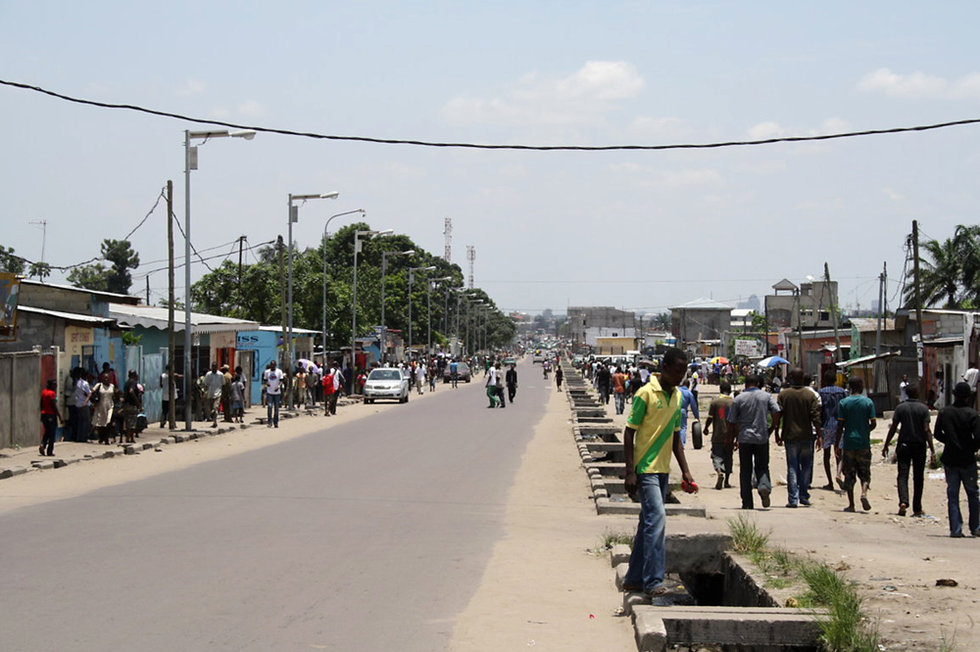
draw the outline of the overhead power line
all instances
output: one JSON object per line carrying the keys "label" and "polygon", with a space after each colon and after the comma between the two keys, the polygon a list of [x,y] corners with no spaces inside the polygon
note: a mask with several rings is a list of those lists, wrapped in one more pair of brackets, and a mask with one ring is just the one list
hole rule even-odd
{"label": "overhead power line", "polygon": [[394,145],[404,145],[439,148],[454,148],[494,150],[555,151],[651,151],[689,149],[707,149],[832,140],[866,136],[916,132],[971,125],[980,123],[980,118],[959,120],[916,126],[875,129],[807,136],[789,136],[763,139],[699,143],[648,145],[618,145],[584,146],[560,145],[549,146],[518,144],[483,144],[459,142],[445,142],[353,136],[332,135],[250,125],[200,118],[128,104],[109,103],[70,96],[33,85],[0,79],[0,85],[32,91],[70,102],[102,108],[127,110],[190,122],[267,133],[316,139]]}

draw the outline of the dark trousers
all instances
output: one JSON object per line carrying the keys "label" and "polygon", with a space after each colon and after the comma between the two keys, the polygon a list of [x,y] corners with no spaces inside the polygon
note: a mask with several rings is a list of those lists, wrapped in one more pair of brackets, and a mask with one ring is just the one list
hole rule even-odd
{"label": "dark trousers", "polygon": [[326,395],[325,413],[328,414],[335,415],[336,413],[339,391],[335,391],[334,393]]}
{"label": "dark trousers", "polygon": [[508,392],[508,396],[510,403],[513,403],[515,397],[517,392],[517,386],[514,384],[509,384],[507,387]]}
{"label": "dark trousers", "polygon": [[[907,506],[911,505],[914,514],[922,513],[922,501],[926,455],[926,444],[912,444],[899,442],[896,451],[898,469],[897,484],[899,502]],[[913,495],[911,504],[909,500],[908,482],[910,467],[913,475]]]}
{"label": "dark trousers", "polygon": [[41,414],[41,420],[44,431],[40,447],[46,455],[51,456],[53,455],[55,439],[57,416],[52,414]]}
{"label": "dark trousers", "polygon": [[496,394],[500,403],[500,407],[502,408],[506,407],[506,404],[504,392],[504,388],[502,386],[498,386],[494,389],[496,389]]}
{"label": "dark trousers", "polygon": [[73,405],[68,405],[68,419],[64,430],[63,441],[75,441],[75,437],[78,421],[78,408]]}
{"label": "dark trousers", "polygon": [[742,508],[753,509],[753,489],[752,484],[753,476],[756,480],[757,488],[761,491],[772,491],[769,476],[769,444],[747,444],[739,443],[738,453],[739,451],[740,471],[739,477]]}

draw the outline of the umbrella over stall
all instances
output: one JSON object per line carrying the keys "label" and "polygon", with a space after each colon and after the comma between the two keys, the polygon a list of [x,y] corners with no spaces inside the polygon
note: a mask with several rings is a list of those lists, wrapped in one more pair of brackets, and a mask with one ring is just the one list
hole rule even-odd
{"label": "umbrella over stall", "polygon": [[776,366],[780,364],[790,364],[789,361],[777,355],[775,355],[763,359],[755,364],[759,367],[770,368]]}

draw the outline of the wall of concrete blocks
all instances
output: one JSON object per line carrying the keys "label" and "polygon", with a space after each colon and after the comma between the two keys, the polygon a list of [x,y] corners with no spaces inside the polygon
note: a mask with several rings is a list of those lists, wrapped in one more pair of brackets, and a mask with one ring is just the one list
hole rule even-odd
{"label": "wall of concrete blocks", "polygon": [[41,351],[30,351],[28,352],[6,353],[0,354],[0,448],[37,446],[40,439],[40,389],[42,385],[41,372]]}

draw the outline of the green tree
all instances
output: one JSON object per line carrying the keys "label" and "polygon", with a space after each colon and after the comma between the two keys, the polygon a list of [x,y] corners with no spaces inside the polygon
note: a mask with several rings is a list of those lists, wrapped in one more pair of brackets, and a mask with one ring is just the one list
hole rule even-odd
{"label": "green tree", "polygon": [[24,259],[15,255],[13,247],[8,248],[0,244],[0,271],[19,275],[23,273],[25,265]]}
{"label": "green tree", "polygon": [[51,267],[48,263],[38,262],[36,263],[31,263],[29,269],[28,275],[31,277],[37,277],[40,281],[51,275]]}
{"label": "green tree", "polygon": [[132,283],[130,270],[137,268],[139,264],[139,255],[133,250],[129,241],[125,240],[104,239],[101,245],[102,258],[109,263],[108,267],[100,262],[75,268],[68,274],[68,281],[73,285],[93,290],[110,292],[120,294],[128,294]]}
{"label": "green tree", "polygon": [[[919,247],[927,253],[928,258],[919,255],[919,296],[921,300],[921,307],[928,307],[943,301],[944,308],[953,309],[961,307],[960,295],[963,276],[962,241],[958,242],[956,238],[948,238],[944,241],[930,240],[925,242]],[[905,306],[909,308],[917,308],[914,270],[910,270],[907,275],[904,293]]]}

